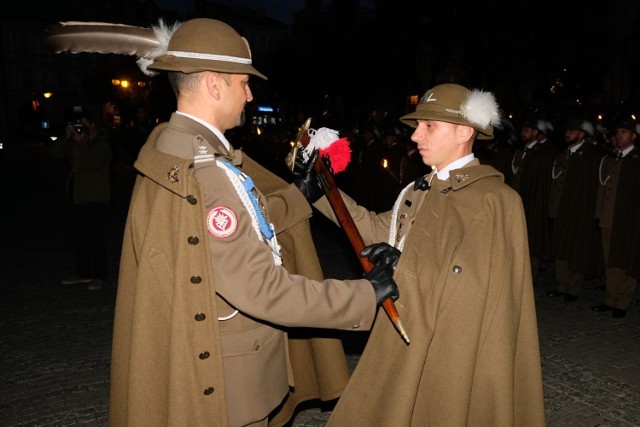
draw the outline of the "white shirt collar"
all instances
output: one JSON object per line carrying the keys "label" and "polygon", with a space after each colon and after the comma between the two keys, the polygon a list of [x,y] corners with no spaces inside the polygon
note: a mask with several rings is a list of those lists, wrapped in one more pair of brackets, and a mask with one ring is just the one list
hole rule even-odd
{"label": "white shirt collar", "polygon": [[456,160],[448,165],[440,171],[436,169],[437,178],[441,180],[446,180],[449,178],[449,174],[451,170],[460,168],[464,166],[474,159],[475,157],[473,153],[471,153],[461,158]]}
{"label": "white shirt collar", "polygon": [[199,118],[190,114],[178,111],[176,111],[176,114],[179,114],[189,118],[201,124],[206,127],[214,133],[220,140],[228,151],[230,151],[230,144],[225,137],[223,133],[213,126]]}
{"label": "white shirt collar", "polygon": [[628,153],[634,149],[634,144],[631,144],[623,150],[617,152],[623,157],[625,157]]}
{"label": "white shirt collar", "polygon": [[584,139],[569,148],[572,154],[576,152],[583,144],[585,141]]}

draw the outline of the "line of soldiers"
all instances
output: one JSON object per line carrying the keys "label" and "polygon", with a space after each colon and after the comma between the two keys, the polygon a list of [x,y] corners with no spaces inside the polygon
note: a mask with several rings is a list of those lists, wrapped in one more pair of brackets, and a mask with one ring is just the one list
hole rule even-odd
{"label": "line of soldiers", "polygon": [[624,318],[633,299],[640,271],[640,152],[637,146],[640,139],[640,125],[633,120],[621,120],[597,136],[592,122],[582,119],[571,119],[565,124],[563,138],[552,139],[554,128],[550,121],[543,119],[530,119],[521,123],[519,144],[513,144],[514,127],[477,153],[483,162],[492,164],[505,175],[505,180],[521,194],[527,221],[529,245],[534,283],[542,263],[555,262],[557,289],[546,293],[551,297],[561,297],[568,303],[575,301],[582,291],[585,279],[604,276],[606,289],[603,303],[591,308],[597,312],[611,311],[614,318]]}

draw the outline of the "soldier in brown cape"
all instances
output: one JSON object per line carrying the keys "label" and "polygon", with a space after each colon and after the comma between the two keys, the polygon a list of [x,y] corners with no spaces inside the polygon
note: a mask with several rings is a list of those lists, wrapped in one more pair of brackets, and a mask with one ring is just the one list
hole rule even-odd
{"label": "soldier in brown cape", "polygon": [[[267,79],[252,66],[251,52],[246,40],[227,24],[213,19],[194,19],[174,27],[157,39],[169,42],[148,65],[148,69],[166,71],[177,98],[177,110],[167,122],[155,127],[134,164],[139,173],[132,194],[122,249],[113,337],[109,418],[110,425],[161,426],[266,426],[273,409],[284,403],[284,415],[274,415],[273,424],[284,424],[298,401],[319,397],[332,399],[340,395],[343,377],[328,378],[320,371],[328,366],[320,358],[305,371],[292,363],[301,359],[288,352],[302,349],[307,362],[316,352],[315,341],[308,346],[289,345],[285,327],[308,327],[359,330],[371,328],[378,307],[386,298],[399,296],[389,268],[379,267],[357,280],[313,280],[290,271],[307,272],[319,276],[306,222],[312,212],[301,191],[312,198],[304,178],[286,186],[232,147],[223,132],[243,123],[245,104],[253,99],[249,83],[249,75]],[[247,171],[260,177],[256,186]],[[296,243],[284,250],[278,242]],[[283,402],[293,387],[295,393],[288,402]],[[338,371],[343,371],[344,365],[338,357]]]}
{"label": "soldier in brown cape", "polygon": [[521,130],[521,135],[524,145],[514,153],[511,167],[513,172],[511,185],[517,190],[522,199],[526,219],[533,280],[535,284],[541,262],[553,262],[551,247],[552,241],[552,220],[549,216],[549,201],[551,190],[553,164],[558,152],[558,148],[546,135],[551,129],[547,121],[539,119],[524,121]]}
{"label": "soldier in brown cape", "polygon": [[[402,122],[416,128],[411,137],[417,144],[425,164],[433,165],[435,170],[403,189],[391,211],[378,214],[364,209],[344,194],[345,203],[367,245],[362,254],[375,263],[396,266],[394,275],[403,296],[396,304],[403,323],[414,339],[406,346],[390,322],[376,322],[361,358],[329,421],[329,426],[544,426],[544,407],[538,334],[524,213],[519,195],[503,181],[503,175],[490,165],[481,165],[471,150],[476,138],[491,138],[494,124],[499,120],[498,107],[492,94],[454,84],[442,84],[430,89],[422,98],[415,112],[401,118]],[[335,220],[327,201],[325,197],[314,204],[322,213]]]}
{"label": "soldier in brown cape", "polygon": [[[599,170],[599,190],[596,216],[598,217],[602,238],[602,245],[605,264],[605,303],[592,307],[593,311],[600,312],[611,311],[614,318],[625,318],[626,312],[632,301],[637,286],[637,278],[628,274],[625,269],[620,267],[627,256],[627,252],[633,253],[632,247],[627,244],[628,238],[622,238],[627,235],[629,231],[637,230],[638,217],[622,218],[623,212],[629,212],[630,202],[634,200],[633,193],[629,190],[633,189],[634,181],[632,177],[622,176],[621,172],[626,163],[632,164],[637,163],[638,151],[634,144],[638,138],[635,121],[627,120],[616,124],[612,130],[613,151],[602,158]],[[611,252],[622,259],[611,259]],[[611,230],[615,227],[617,231],[614,238]],[[616,219],[622,223],[613,224]],[[620,213],[616,216],[618,209]]]}
{"label": "soldier in brown cape", "polygon": [[582,291],[585,277],[602,275],[604,266],[600,234],[596,218],[596,205],[599,182],[598,175],[600,161],[604,153],[601,148],[588,142],[587,137],[592,135],[593,127],[587,120],[573,119],[567,124],[565,134],[566,149],[557,155],[552,171],[552,187],[549,205],[550,215],[554,220],[553,240],[552,247],[555,259],[557,290],[546,292],[549,297],[563,296],[565,302],[574,302]]}

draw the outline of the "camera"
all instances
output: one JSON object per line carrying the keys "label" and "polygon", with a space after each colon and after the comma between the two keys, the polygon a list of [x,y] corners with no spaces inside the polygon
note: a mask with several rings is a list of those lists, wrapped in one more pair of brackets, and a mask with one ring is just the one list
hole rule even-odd
{"label": "camera", "polygon": [[81,106],[73,106],[67,113],[67,119],[69,124],[72,125],[74,130],[76,134],[80,135],[85,132],[85,126],[83,123],[83,118],[88,117],[88,112]]}
{"label": "camera", "polygon": [[78,134],[82,134],[84,130],[84,126],[81,120],[82,119],[77,119],[73,124],[74,131]]}

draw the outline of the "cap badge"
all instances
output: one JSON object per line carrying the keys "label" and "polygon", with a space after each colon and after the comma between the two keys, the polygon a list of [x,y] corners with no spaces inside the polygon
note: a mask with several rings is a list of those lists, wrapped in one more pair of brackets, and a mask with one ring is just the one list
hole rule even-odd
{"label": "cap badge", "polygon": [[[438,100],[435,98],[433,98],[434,93],[433,92],[429,92],[427,93],[425,93],[420,102],[428,103],[429,102],[435,102]],[[426,95],[428,94],[428,96]]]}

